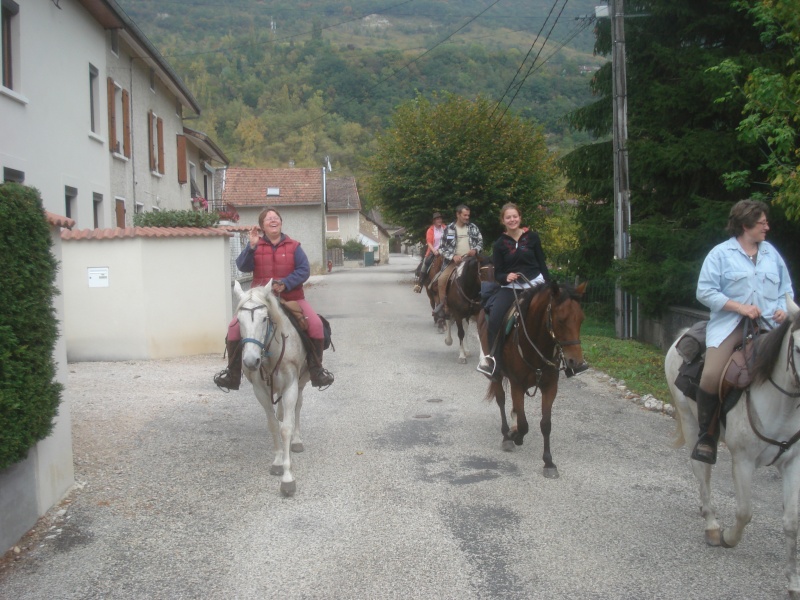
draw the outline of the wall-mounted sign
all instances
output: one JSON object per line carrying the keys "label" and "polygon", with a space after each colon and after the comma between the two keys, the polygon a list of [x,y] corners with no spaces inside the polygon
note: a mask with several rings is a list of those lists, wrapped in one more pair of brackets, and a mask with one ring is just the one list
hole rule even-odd
{"label": "wall-mounted sign", "polygon": [[109,269],[106,267],[90,267],[87,269],[88,275],[89,288],[109,287]]}

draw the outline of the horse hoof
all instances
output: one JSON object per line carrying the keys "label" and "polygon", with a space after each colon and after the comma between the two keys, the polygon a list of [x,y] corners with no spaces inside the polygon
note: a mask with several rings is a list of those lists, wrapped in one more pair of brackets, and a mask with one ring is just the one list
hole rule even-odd
{"label": "horse hoof", "polygon": [[304,450],[304,446],[302,442],[296,442],[291,444],[290,448],[291,452],[298,453],[302,453]]}
{"label": "horse hoof", "polygon": [[705,540],[706,544],[710,546],[715,547],[721,546],[722,543],[721,538],[722,538],[720,529],[709,529],[705,531]]}
{"label": "horse hoof", "polygon": [[800,600],[800,590],[789,590],[788,592],[788,596],[790,600]]}
{"label": "horse hoof", "polygon": [[289,482],[282,482],[280,488],[282,494],[286,497],[290,497],[294,495],[296,491],[296,481],[291,481]]}
{"label": "horse hoof", "polygon": [[556,467],[545,467],[543,470],[543,474],[545,478],[552,479],[558,479],[560,476],[558,471]]}
{"label": "horse hoof", "polygon": [[281,465],[271,465],[270,470],[270,474],[279,476],[283,475],[283,466]]}
{"label": "horse hoof", "polygon": [[505,439],[502,443],[502,450],[505,452],[512,452],[514,449],[514,443],[509,439]]}
{"label": "horse hoof", "polygon": [[724,538],[724,530],[720,530],[720,547],[728,549],[731,549],[735,546],[727,544]]}
{"label": "horse hoof", "polygon": [[468,359],[459,357],[458,362],[460,364],[467,364],[467,360]]}
{"label": "horse hoof", "polygon": [[445,339],[445,344],[448,346],[452,346],[453,342],[453,340],[451,339]]}

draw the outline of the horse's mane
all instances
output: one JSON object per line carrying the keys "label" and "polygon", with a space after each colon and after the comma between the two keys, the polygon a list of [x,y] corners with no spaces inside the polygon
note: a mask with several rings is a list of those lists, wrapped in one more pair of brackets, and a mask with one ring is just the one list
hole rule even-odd
{"label": "horse's mane", "polygon": [[[793,326],[792,322],[787,319],[776,328],[758,337],[754,349],[754,362],[750,370],[754,382],[759,383],[767,380],[771,375],[772,370],[779,357],[783,339],[789,328]],[[800,320],[795,326],[800,325]]]}
{"label": "horse's mane", "polygon": [[520,297],[521,304],[526,305],[537,295],[544,290],[549,288],[552,292],[552,296],[556,303],[558,305],[568,300],[580,301],[582,297],[581,293],[577,292],[574,286],[570,284],[559,284],[553,281],[538,284],[530,288],[526,289]]}

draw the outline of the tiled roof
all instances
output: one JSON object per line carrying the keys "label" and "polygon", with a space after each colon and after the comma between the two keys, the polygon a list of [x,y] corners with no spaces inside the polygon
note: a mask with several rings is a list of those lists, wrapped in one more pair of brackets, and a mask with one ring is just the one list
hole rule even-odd
{"label": "tiled roof", "polygon": [[127,227],[124,228],[86,229],[67,231],[62,231],[61,236],[62,240],[102,240],[136,238],[166,238],[189,237],[214,237],[231,236],[230,232],[223,228],[173,227]]}
{"label": "tiled roof", "polygon": [[[310,205],[322,203],[322,168],[282,168],[274,169],[228,168],[225,174],[225,181],[222,198],[223,202],[236,206],[263,206]],[[267,188],[276,188],[280,191],[278,196],[267,196]]]}
{"label": "tiled roof", "polygon": [[327,211],[359,211],[361,207],[360,199],[357,188],[355,178],[351,177],[343,178],[328,178],[326,182],[326,189]]}
{"label": "tiled roof", "polygon": [[46,219],[49,224],[56,227],[60,227],[70,229],[75,226],[75,221],[73,219],[47,211],[45,211]]}

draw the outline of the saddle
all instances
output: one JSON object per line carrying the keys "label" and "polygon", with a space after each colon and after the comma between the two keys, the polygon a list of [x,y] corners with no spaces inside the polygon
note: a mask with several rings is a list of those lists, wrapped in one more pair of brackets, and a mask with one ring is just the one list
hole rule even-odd
{"label": "saddle", "polygon": [[[308,322],[302,311],[300,304],[296,301],[287,301],[283,299],[279,299],[282,309],[301,335],[304,345],[308,351],[314,352],[313,346],[308,335]],[[327,350],[332,347],[334,352],[335,350],[332,341],[332,329],[328,320],[320,314],[319,316],[322,323],[324,336],[323,349]]]}
{"label": "saddle", "polygon": [[[676,349],[684,361],[679,369],[679,373],[674,383],[678,389],[688,397],[696,401],[696,395],[703,370],[706,346],[706,320],[692,326],[679,340],[676,345]],[[739,346],[730,357],[723,371],[719,386],[719,398],[723,400],[722,417],[736,405],[744,390],[748,388],[752,381],[752,377],[749,371],[749,366],[753,364],[756,341],[750,337],[744,346]]]}

